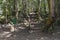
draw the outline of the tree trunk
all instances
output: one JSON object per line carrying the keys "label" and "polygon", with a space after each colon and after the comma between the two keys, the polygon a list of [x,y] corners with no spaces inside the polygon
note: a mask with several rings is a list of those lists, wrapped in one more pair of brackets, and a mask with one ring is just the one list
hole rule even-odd
{"label": "tree trunk", "polygon": [[55,18],[54,8],[55,4],[54,6],[54,0],[50,0],[48,1],[49,7],[49,15],[48,19],[50,19],[46,21],[48,21],[51,20],[51,22],[53,18]]}
{"label": "tree trunk", "polygon": [[48,31],[51,26],[52,26],[52,27],[52,28],[53,30],[53,26],[51,25],[53,25],[54,21],[55,23],[55,19],[54,8],[54,0],[48,0],[49,10],[49,15],[47,21],[46,19],[45,28],[44,26],[43,31]]}
{"label": "tree trunk", "polygon": [[18,0],[14,0],[14,13],[17,15],[15,15],[18,21],[18,9],[19,3],[18,5]]}

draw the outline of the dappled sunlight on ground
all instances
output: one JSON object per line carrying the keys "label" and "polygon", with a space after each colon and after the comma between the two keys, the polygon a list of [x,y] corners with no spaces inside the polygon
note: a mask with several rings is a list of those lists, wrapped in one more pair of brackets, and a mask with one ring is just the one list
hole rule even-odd
{"label": "dappled sunlight on ground", "polygon": [[23,27],[20,25],[16,27],[15,26],[14,31],[10,32],[12,31],[9,31],[5,30],[5,31],[1,29],[0,30],[0,40],[60,40],[60,32],[59,27],[55,29],[55,32],[53,33],[49,33],[41,32],[41,30],[39,29],[34,29],[28,30],[24,28],[26,27]]}
{"label": "dappled sunlight on ground", "polygon": [[9,37],[13,34],[10,34],[10,32],[2,32],[4,33],[0,34],[0,37]]}
{"label": "dappled sunlight on ground", "polygon": [[[59,32],[57,33],[58,32],[51,34],[40,32],[40,30],[31,30],[29,34],[26,30],[21,30],[23,31],[14,32],[10,33],[12,32],[5,32],[5,31],[1,33],[0,34],[0,39],[4,40],[5,39],[8,40],[60,40],[60,33]],[[3,39],[3,38],[4,38],[4,39]]]}

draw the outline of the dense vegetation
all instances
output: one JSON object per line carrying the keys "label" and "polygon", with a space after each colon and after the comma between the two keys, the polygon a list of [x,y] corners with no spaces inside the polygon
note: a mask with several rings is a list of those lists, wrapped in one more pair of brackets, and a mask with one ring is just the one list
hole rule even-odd
{"label": "dense vegetation", "polygon": [[[30,13],[32,13],[32,15],[34,15],[35,16],[34,18],[34,20],[38,21],[38,23],[43,23],[44,27],[41,28],[43,32],[44,30],[48,30],[52,26],[52,29],[54,29],[52,25],[56,22],[57,19],[58,19],[57,23],[60,24],[60,21],[59,20],[60,20],[60,14],[59,13],[60,13],[60,11],[59,11],[60,9],[59,8],[60,8],[60,6],[59,5],[60,3],[59,3],[60,2],[59,0],[0,0],[0,10],[2,11],[0,12],[0,22],[1,24],[7,24],[7,23],[13,22],[14,24],[23,22],[24,23],[25,19],[27,21],[30,23],[29,20],[30,17],[29,15],[30,15]],[[35,15],[33,13],[35,13]],[[34,12],[32,13],[32,12]],[[58,2],[58,3],[57,3]],[[36,15],[36,16],[35,15]],[[4,22],[3,22],[4,21]]]}

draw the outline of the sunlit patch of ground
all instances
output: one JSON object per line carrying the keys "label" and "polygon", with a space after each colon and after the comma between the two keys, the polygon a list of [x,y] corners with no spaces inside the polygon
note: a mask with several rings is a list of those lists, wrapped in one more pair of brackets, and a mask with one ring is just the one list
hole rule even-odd
{"label": "sunlit patch of ground", "polygon": [[15,29],[16,30],[12,32],[10,31],[5,31],[1,29],[0,32],[0,40],[60,40],[60,32],[59,27],[54,30],[57,31],[51,34],[42,32],[40,31],[42,30],[31,30],[28,32],[24,27],[20,27],[19,25],[19,27]]}
{"label": "sunlit patch of ground", "polygon": [[52,34],[44,33],[40,32],[40,30],[31,30],[30,33],[26,32],[26,30],[21,30],[23,31],[13,32],[14,33],[9,32],[5,32],[5,31],[1,33],[0,34],[0,40],[60,40],[60,32],[57,32]]}
{"label": "sunlit patch of ground", "polygon": [[0,34],[0,36],[1,38],[6,37],[10,37],[12,34],[9,32],[4,32]]}

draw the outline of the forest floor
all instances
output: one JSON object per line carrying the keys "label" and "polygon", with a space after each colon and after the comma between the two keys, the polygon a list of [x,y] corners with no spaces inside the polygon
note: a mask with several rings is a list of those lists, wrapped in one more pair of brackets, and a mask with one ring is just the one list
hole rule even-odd
{"label": "forest floor", "polygon": [[8,32],[6,31],[0,30],[0,40],[60,40],[60,27],[57,27],[55,30],[55,32],[51,34],[50,33],[46,33],[42,32],[39,30],[31,30],[29,34],[29,32],[26,31],[28,30],[21,30],[14,32],[10,33],[12,32]]}

